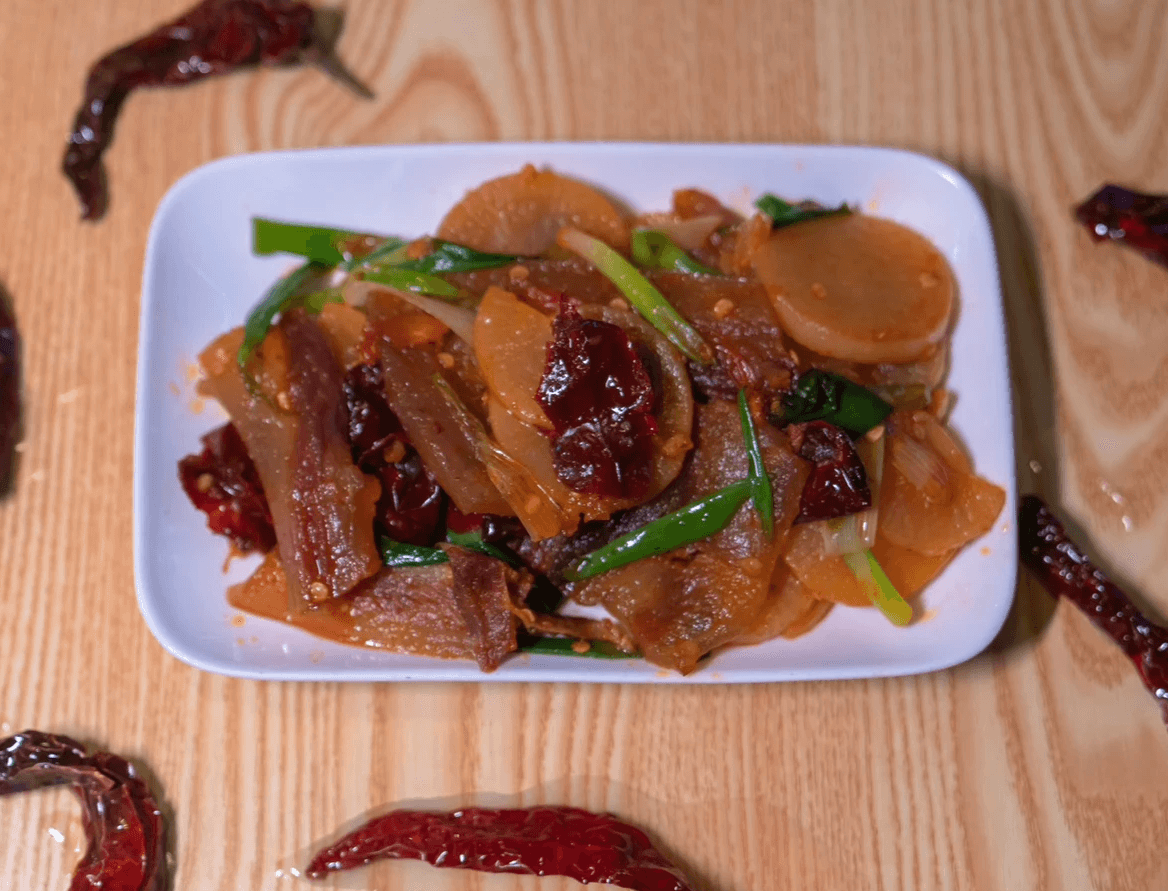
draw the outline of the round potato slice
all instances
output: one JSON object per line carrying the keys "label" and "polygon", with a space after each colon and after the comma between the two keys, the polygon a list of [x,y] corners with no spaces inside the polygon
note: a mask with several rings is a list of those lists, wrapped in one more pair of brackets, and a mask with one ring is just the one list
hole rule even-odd
{"label": "round potato slice", "polygon": [[485,252],[535,256],[541,255],[553,245],[559,230],[569,225],[620,249],[627,248],[629,233],[624,217],[608,198],[592,186],[528,165],[517,173],[489,181],[470,192],[448,212],[438,229],[438,237]]}
{"label": "round potato slice", "polygon": [[753,256],[754,271],[769,292],[782,325],[795,341],[825,356],[862,363],[898,363],[914,361],[946,335],[954,305],[954,281],[945,259],[927,239],[910,229],[890,221],[859,214],[848,214],[822,218],[777,229]]}

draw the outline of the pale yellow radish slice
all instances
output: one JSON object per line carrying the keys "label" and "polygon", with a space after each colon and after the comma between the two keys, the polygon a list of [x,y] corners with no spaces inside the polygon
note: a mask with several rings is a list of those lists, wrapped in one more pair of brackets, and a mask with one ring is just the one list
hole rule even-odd
{"label": "pale yellow radish slice", "polygon": [[505,290],[492,286],[484,295],[475,318],[473,330],[473,343],[476,360],[489,391],[509,411],[525,423],[544,429],[550,429],[552,425],[535,398],[546,364],[547,346],[553,337],[552,319]]}
{"label": "pale yellow radish slice", "polygon": [[844,214],[795,224],[776,230],[752,257],[755,272],[770,294],[781,323],[795,341],[828,357],[866,363],[914,361],[945,337],[955,301],[953,277],[943,256],[925,237],[897,223],[859,214]]}
{"label": "pale yellow radish slice", "polygon": [[552,246],[561,227],[574,227],[619,249],[627,247],[629,235],[624,217],[608,198],[594,188],[578,181],[527,165],[517,173],[489,181],[470,192],[448,212],[438,229],[438,237],[485,252],[537,256]]}

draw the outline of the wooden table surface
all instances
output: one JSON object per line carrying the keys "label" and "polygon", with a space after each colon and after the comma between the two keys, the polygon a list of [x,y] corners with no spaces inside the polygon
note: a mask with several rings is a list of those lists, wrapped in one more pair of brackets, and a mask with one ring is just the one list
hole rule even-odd
{"label": "wooden table surface", "polygon": [[[171,658],[151,636],[136,608],[131,547],[132,428],[140,273],[148,226],[161,195],[186,171],[225,154],[298,146],[473,140],[578,139],[848,143],[910,147],[955,165],[982,194],[995,230],[1010,332],[1020,491],[1037,490],[1059,505],[1154,615],[1168,612],[1168,272],[1121,248],[1091,244],[1068,210],[1106,179],[1168,192],[1168,4],[1069,0],[737,2],[350,2],[341,53],[378,98],[360,102],[314,70],[262,71],[129,99],[109,159],[112,206],[104,222],[85,225],[58,165],[87,67],[97,56],[182,10],[186,0],[6,0],[0,18],[0,280],[13,297],[25,344],[25,430],[14,494],[0,501],[0,737],[27,727],[63,732],[132,757],[147,768],[173,816],[177,890],[306,888],[281,873],[314,841],[380,803],[494,793],[522,803],[558,802],[615,811],[653,830],[709,891],[776,889],[1152,889],[1168,887],[1168,736],[1157,709],[1118,650],[1066,604],[1057,607],[1023,575],[1006,629],[987,653],[950,671],[908,679],[715,687],[255,683],[204,674]],[[66,791],[0,798],[0,889],[63,889],[83,843],[77,809]],[[555,891],[573,883],[432,870],[412,863],[381,870],[360,887]]]}

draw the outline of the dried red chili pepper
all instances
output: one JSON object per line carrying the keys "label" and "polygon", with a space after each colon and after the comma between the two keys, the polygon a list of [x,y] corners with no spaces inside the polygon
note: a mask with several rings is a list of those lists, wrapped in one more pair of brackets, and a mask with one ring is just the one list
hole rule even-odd
{"label": "dried red chili pepper", "polygon": [[19,341],[15,318],[2,287],[0,287],[0,496],[6,491],[14,462],[14,451],[19,433],[20,419],[20,382]]}
{"label": "dried red chili pepper", "polygon": [[692,887],[679,869],[658,852],[643,831],[608,814],[597,814],[572,807],[548,806],[516,809],[469,808],[449,813],[400,810],[376,818],[316,854],[306,871],[310,878],[321,878],[333,871],[352,869],[380,859],[414,859],[442,867],[469,869],[483,872],[565,876],[582,883],[607,883],[638,891],[692,891]]}
{"label": "dried red chili pepper", "polygon": [[447,497],[410,442],[386,397],[383,369],[378,364],[364,363],[355,366],[347,372],[343,385],[348,411],[348,435],[354,461],[363,472],[378,477],[382,489],[375,516],[391,539],[398,542],[428,546],[440,539],[442,509]]}
{"label": "dried red chili pepper", "polygon": [[89,754],[81,744],[67,737],[29,730],[0,741],[0,795],[15,793],[42,786],[69,783],[83,806],[83,823],[88,841],[87,850],[75,870],[69,891],[90,891],[97,888],[120,891],[162,891],[167,881],[165,857],[165,829],[161,812],[147,785],[139,778],[133,766],[119,756],[103,752]]}
{"label": "dried red chili pepper", "polygon": [[1145,194],[1108,183],[1076,208],[1076,216],[1096,241],[1111,240],[1129,245],[1154,262],[1168,266],[1168,195]]}
{"label": "dried red chili pepper", "polygon": [[602,320],[583,319],[572,304],[564,298],[554,324],[554,337],[547,350],[547,363],[536,397],[556,429],[551,437],[555,472],[564,485],[578,492],[613,497],[639,497],[646,492],[652,476],[652,439],[657,423],[653,416],[654,392],[647,368],[622,328]]}
{"label": "dried red chili pepper", "polygon": [[212,532],[229,537],[241,553],[256,551],[265,553],[273,548],[276,542],[272,516],[258,472],[236,428],[230,422],[201,437],[203,451],[197,455],[188,455],[179,462],[178,469],[181,485],[194,506],[207,514],[209,527]]}
{"label": "dried red chili pepper", "polygon": [[870,507],[872,503],[871,492],[865,468],[848,435],[838,427],[825,421],[813,421],[803,424],[792,424],[786,429],[799,456],[813,463],[813,467],[801,494],[800,509],[795,523],[829,519],[850,515]]}
{"label": "dried red chili pepper", "polygon": [[88,73],[83,102],[77,114],[63,162],[63,170],[74,186],[83,207],[83,220],[98,220],[104,215],[108,201],[107,181],[101,159],[112,138],[115,120],[129,92],[139,87],[182,85],[249,66],[315,63],[362,95],[370,95],[340,64],[332,49],[339,32],[339,18],[334,12],[317,12],[306,3],[289,0],[204,0],[179,17],[96,61]]}
{"label": "dried red chili pepper", "polygon": [[1066,597],[1098,627],[1111,637],[1134,663],[1145,685],[1159,703],[1164,719],[1168,724],[1168,630],[1148,620],[1121,590],[1102,573],[1067,535],[1061,523],[1038,497],[1029,495],[1022,498],[1019,509],[1019,540],[1021,561],[1038,579],[1048,593],[1055,597]]}

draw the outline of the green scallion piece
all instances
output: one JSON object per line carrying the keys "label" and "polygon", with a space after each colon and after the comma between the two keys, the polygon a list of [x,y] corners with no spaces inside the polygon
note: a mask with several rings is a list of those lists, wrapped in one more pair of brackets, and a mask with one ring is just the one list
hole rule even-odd
{"label": "green scallion piece", "polygon": [[405,260],[398,264],[402,268],[430,274],[467,272],[507,265],[518,260],[516,256],[481,252],[465,246],[446,241],[435,239],[432,243],[432,252],[416,260]]}
{"label": "green scallion piece", "polygon": [[895,625],[899,627],[907,625],[912,619],[912,607],[898,592],[870,550],[842,555],[843,559],[859,581],[874,605]]}
{"label": "green scallion piece", "polygon": [[304,289],[314,278],[329,270],[327,265],[311,261],[304,264],[273,285],[260,303],[249,315],[244,326],[244,340],[237,354],[237,360],[240,367],[245,367],[257,347],[264,341],[276,316],[283,311],[298,304]]}
{"label": "green scallion piece", "polygon": [[633,531],[588,554],[563,573],[567,581],[579,581],[629,564],[645,558],[659,555],[712,536],[727,525],[741,506],[751,495],[753,487],[749,480],[741,480]]}
{"label": "green scallion piece", "polygon": [[697,332],[647,279],[626,259],[602,241],[575,229],[567,228],[560,231],[557,241],[560,245],[589,261],[620,290],[638,312],[688,358],[703,364],[712,364],[713,352]]}
{"label": "green scallion piece", "polygon": [[772,229],[778,229],[783,227],[824,217],[850,214],[853,210],[845,203],[836,208],[802,207],[790,203],[772,194],[765,194],[755,201],[755,208],[772,219]]}
{"label": "green scallion piece", "polygon": [[528,643],[520,643],[517,651],[536,654],[605,659],[625,659],[640,658],[638,653],[626,653],[607,641],[590,641],[589,649],[583,652],[578,652],[572,648],[576,640],[568,638],[536,638]]}
{"label": "green scallion piece", "polygon": [[448,562],[448,556],[440,549],[408,544],[395,541],[383,536],[380,540],[380,550],[384,565],[391,567],[402,567],[435,565]]}
{"label": "green scallion piece", "polygon": [[359,257],[354,257],[341,264],[342,269],[349,271],[365,266],[383,265],[392,266],[397,265],[409,258],[406,253],[409,243],[399,238],[389,238],[382,244],[375,248],[367,254]]}
{"label": "green scallion piece", "polygon": [[637,229],[632,233],[630,246],[634,261],[640,266],[694,274],[720,275],[719,271],[706,266],[695,259],[670,239],[667,234],[658,230]]}
{"label": "green scallion piece", "polygon": [[765,535],[769,537],[773,534],[774,524],[774,512],[773,493],[770,480],[765,468],[757,432],[747,399],[745,390],[740,390],[738,396],[738,407],[749,460],[749,478],[753,506],[759,514]]}
{"label": "green scallion piece", "polygon": [[304,257],[310,261],[332,266],[343,263],[347,258],[340,247],[347,241],[371,237],[365,234],[327,227],[288,223],[258,217],[253,219],[253,252],[259,255],[268,255],[276,253],[289,253]]}
{"label": "green scallion piece", "polygon": [[454,298],[459,296],[459,290],[453,285],[434,275],[397,266],[381,268],[362,273],[362,277],[368,281],[386,285],[400,290],[441,297]]}
{"label": "green scallion piece", "polygon": [[825,420],[841,428],[854,437],[862,435],[883,422],[893,410],[893,406],[874,392],[840,375],[816,369],[812,369],[800,376],[792,389],[780,398],[781,411],[776,419],[782,424]]}
{"label": "green scallion piece", "polygon": [[502,561],[514,567],[518,562],[515,557],[483,539],[481,532],[473,531],[462,533],[447,530],[447,540],[451,543]]}

